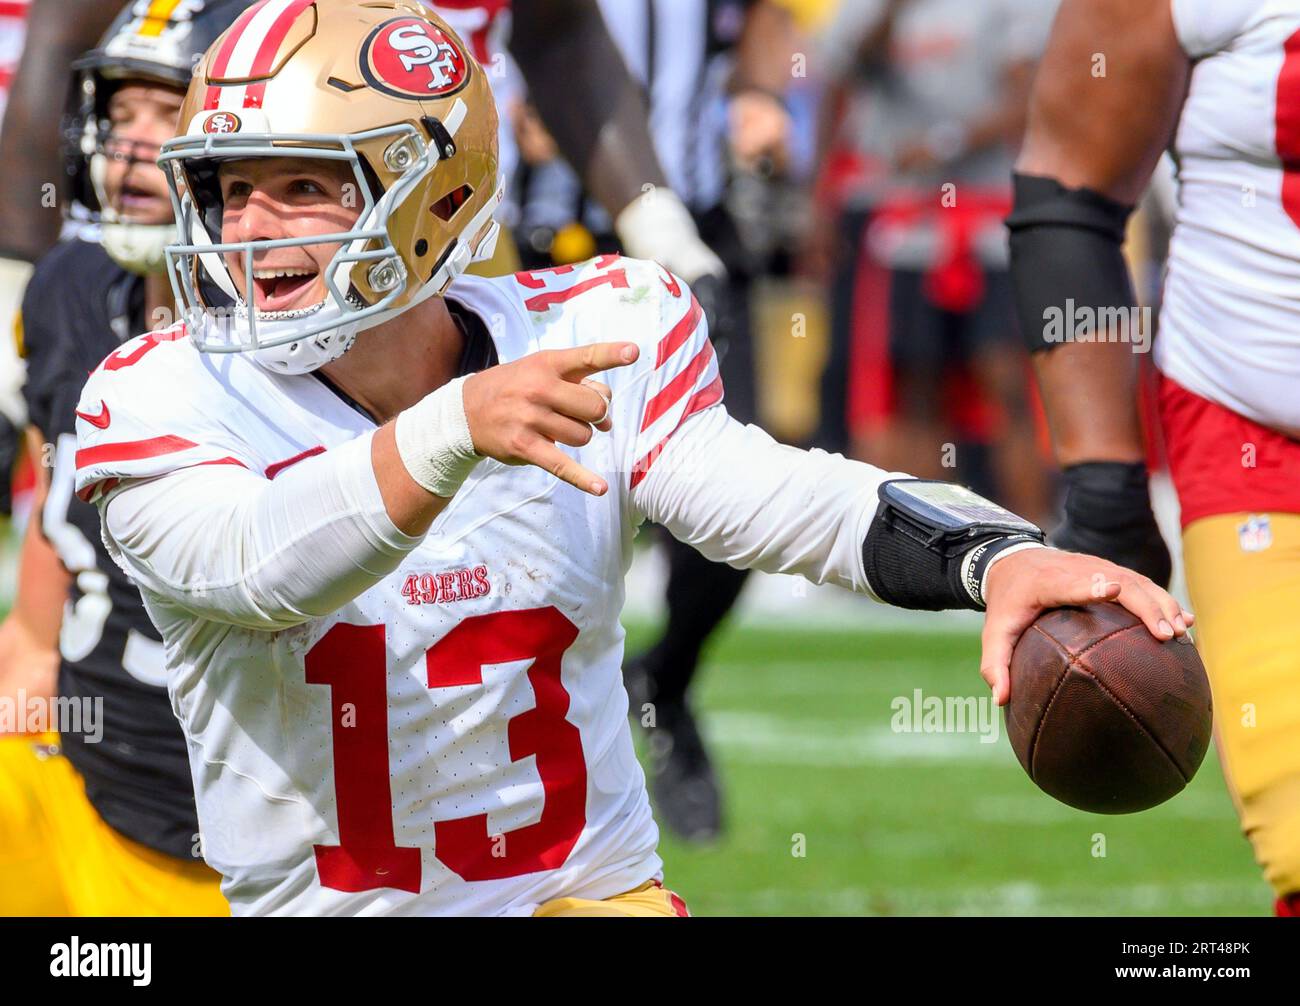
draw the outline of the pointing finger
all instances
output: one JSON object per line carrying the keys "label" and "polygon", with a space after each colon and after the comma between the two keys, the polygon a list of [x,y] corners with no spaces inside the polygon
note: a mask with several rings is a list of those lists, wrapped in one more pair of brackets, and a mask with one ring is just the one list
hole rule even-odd
{"label": "pointing finger", "polygon": [[596,373],[628,365],[636,361],[639,355],[639,346],[630,342],[604,342],[554,351],[553,360],[557,373],[564,379],[577,382]]}

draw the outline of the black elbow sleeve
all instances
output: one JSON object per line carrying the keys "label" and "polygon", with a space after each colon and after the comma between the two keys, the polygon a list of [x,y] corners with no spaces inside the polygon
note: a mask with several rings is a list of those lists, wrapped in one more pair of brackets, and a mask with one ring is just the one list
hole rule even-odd
{"label": "black elbow sleeve", "polygon": [[1138,338],[1141,334],[1127,332],[1134,298],[1127,266],[1122,253],[1125,228],[1132,209],[1090,189],[1068,189],[1052,178],[1015,174],[1013,209],[1006,222],[1010,235],[1011,275],[1020,330],[1031,352],[1050,349],[1066,341]]}

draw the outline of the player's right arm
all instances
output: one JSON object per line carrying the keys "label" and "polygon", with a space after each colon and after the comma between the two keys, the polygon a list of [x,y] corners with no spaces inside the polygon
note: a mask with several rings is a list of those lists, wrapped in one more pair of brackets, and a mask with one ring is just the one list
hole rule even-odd
{"label": "player's right arm", "polygon": [[1066,471],[1066,521],[1056,538],[1064,547],[1095,552],[1167,583],[1170,560],[1150,510],[1138,409],[1138,360],[1129,341],[1049,342],[1048,318],[1067,314],[1067,302],[1095,308],[1132,306],[1134,299],[1122,251],[1124,225],[1176,128],[1187,89],[1191,62],[1175,31],[1171,0],[1064,0],[1032,89],[1027,132],[1015,175],[1015,205],[1011,218],[1011,268],[1021,329],[1030,346],[1058,460]]}
{"label": "player's right arm", "polygon": [[280,630],[331,613],[389,575],[419,543],[457,488],[485,455],[507,464],[534,464],[596,496],[608,490],[605,482],[555,446],[586,444],[595,425],[606,430],[608,389],[588,378],[636,358],[635,344],[609,343],[535,354],[444,385],[382,427],[266,477],[255,452],[223,423],[224,401],[167,402],[159,387],[186,386],[182,376],[154,366],[169,353],[192,352],[166,333],[129,342],[90,376],[78,407],[77,493],[99,505],[109,554],[147,591],[175,607],[207,621],[266,631]]}

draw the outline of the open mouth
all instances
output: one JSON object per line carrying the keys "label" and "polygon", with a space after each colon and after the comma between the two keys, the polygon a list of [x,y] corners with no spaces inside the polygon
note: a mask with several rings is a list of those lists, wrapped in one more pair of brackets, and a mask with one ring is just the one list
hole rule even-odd
{"label": "open mouth", "polygon": [[279,312],[309,306],[307,295],[311,289],[318,274],[316,270],[302,267],[256,268],[253,273],[254,283],[254,305],[260,312]]}
{"label": "open mouth", "polygon": [[170,203],[166,196],[155,191],[132,183],[127,182],[123,187],[120,194],[121,212],[126,215],[135,215],[153,213],[162,208],[170,212]]}

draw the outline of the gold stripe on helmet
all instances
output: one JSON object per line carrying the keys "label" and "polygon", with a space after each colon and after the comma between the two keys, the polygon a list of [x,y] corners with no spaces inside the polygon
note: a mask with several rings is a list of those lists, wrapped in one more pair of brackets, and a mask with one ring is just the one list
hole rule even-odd
{"label": "gold stripe on helmet", "polygon": [[143,37],[159,37],[168,24],[172,15],[184,0],[151,0],[148,8],[144,14],[138,34]]}

